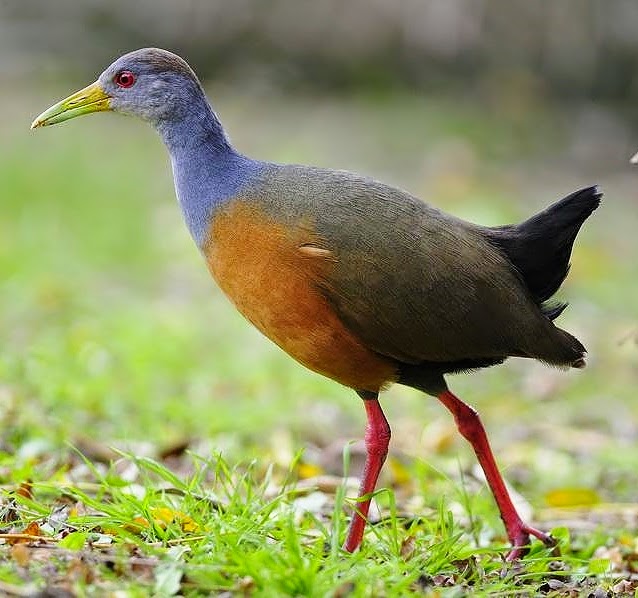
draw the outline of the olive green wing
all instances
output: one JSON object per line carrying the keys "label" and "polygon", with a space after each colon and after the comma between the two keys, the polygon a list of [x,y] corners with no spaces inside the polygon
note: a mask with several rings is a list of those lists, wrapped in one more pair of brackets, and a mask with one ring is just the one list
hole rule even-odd
{"label": "olive green wing", "polygon": [[317,259],[329,259],[316,283],[344,323],[374,351],[405,363],[438,362],[532,354],[535,348],[525,346],[531,331],[550,324],[542,315],[507,258],[481,235],[479,228],[444,213],[395,188],[344,172],[289,166],[273,171],[265,182],[264,203],[278,220],[287,220],[290,227],[303,227],[312,232]]}

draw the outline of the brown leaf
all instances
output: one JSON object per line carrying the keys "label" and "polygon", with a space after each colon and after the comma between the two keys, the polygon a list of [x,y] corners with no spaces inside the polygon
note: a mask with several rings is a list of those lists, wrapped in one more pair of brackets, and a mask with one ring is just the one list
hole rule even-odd
{"label": "brown leaf", "polygon": [[95,578],[95,570],[81,558],[75,558],[69,565],[67,572],[67,578],[72,580],[81,582],[85,584],[90,584],[94,582]]}
{"label": "brown leaf", "polygon": [[29,480],[20,484],[20,485],[16,491],[16,495],[23,497],[30,500],[33,500],[34,496],[33,497],[32,484]]}
{"label": "brown leaf", "polygon": [[347,487],[351,487],[355,489],[358,487],[358,480],[351,478],[344,479],[343,477],[332,475],[321,475],[315,477],[302,480],[298,483],[297,488],[299,490],[317,490],[332,495],[345,483]]}
{"label": "brown leaf", "polygon": [[22,533],[27,534],[33,536],[41,536],[43,535],[37,522],[34,521],[28,524],[28,525]]}
{"label": "brown leaf", "polygon": [[638,581],[622,580],[616,584],[612,588],[612,592],[617,595],[632,595],[633,597],[635,591],[638,586]]}
{"label": "brown leaf", "polygon": [[31,552],[27,546],[23,543],[17,543],[12,545],[10,549],[10,555],[12,559],[18,566],[23,567],[27,567],[30,561]]}
{"label": "brown leaf", "polygon": [[0,509],[0,521],[4,523],[12,523],[20,519],[20,515],[18,507],[16,500],[12,498],[2,505]]}
{"label": "brown leaf", "polygon": [[[123,525],[124,530],[131,533],[138,534],[143,530],[150,528],[150,523],[146,518],[142,517],[135,517],[132,521]],[[110,528],[104,528],[104,533],[111,535],[117,535],[117,530]]]}
{"label": "brown leaf", "polygon": [[238,589],[245,594],[250,594],[255,587],[255,583],[254,579],[250,576],[245,576],[239,580],[238,585]]}
{"label": "brown leaf", "polygon": [[455,585],[454,579],[452,576],[444,574],[437,574],[432,577],[432,582],[434,586],[443,587],[451,587]]}
{"label": "brown leaf", "polygon": [[557,592],[566,591],[568,587],[566,583],[560,580],[554,579],[550,579],[539,587],[539,591],[545,594],[551,592]]}
{"label": "brown leaf", "polygon": [[413,556],[415,552],[416,546],[416,538],[412,535],[408,535],[403,541],[401,545],[400,552],[400,556],[406,561],[410,560]]}
{"label": "brown leaf", "polygon": [[161,449],[159,453],[160,460],[165,460],[171,458],[181,457],[191,445],[192,441],[189,439],[184,439],[166,446]]}
{"label": "brown leaf", "polygon": [[347,444],[348,460],[348,475],[358,475],[362,469],[365,461],[366,453],[365,445],[363,441],[359,441],[352,443],[346,440],[341,439],[337,439],[324,448],[320,455],[318,464],[329,475],[333,475],[341,477],[344,475],[344,448]]}
{"label": "brown leaf", "polygon": [[17,544],[26,543],[37,541],[39,537],[43,536],[43,535],[38,524],[34,521],[29,524],[22,532],[17,533],[1,534],[7,544],[12,546]]}
{"label": "brown leaf", "polygon": [[335,588],[333,595],[332,593],[332,598],[345,598],[351,595],[355,588],[355,584],[350,581],[342,584]]}
{"label": "brown leaf", "polygon": [[470,576],[476,575],[478,567],[476,557],[472,556],[466,559],[458,559],[453,561],[452,564],[457,567],[459,574],[465,577]]}
{"label": "brown leaf", "polygon": [[81,436],[74,439],[74,444],[80,452],[83,455],[92,461],[95,461],[107,464],[117,460],[120,455],[109,446],[94,438],[87,436]]}

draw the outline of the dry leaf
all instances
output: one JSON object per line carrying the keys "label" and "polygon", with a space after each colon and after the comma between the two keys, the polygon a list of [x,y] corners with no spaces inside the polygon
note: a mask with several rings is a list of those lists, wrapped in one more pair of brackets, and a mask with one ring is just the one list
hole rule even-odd
{"label": "dry leaf", "polygon": [[32,484],[29,480],[25,482],[21,483],[16,492],[17,495],[30,500],[33,500]]}
{"label": "dry leaf", "polygon": [[400,556],[406,561],[410,560],[413,556],[415,552],[416,546],[416,538],[412,535],[408,535],[403,541],[401,545],[400,552]]}
{"label": "dry leaf", "polygon": [[34,522],[29,523],[25,530],[23,532],[24,534],[28,534],[34,536],[41,536],[43,535],[37,522],[33,521]]}
{"label": "dry leaf", "polygon": [[[142,517],[135,517],[131,522],[123,525],[124,530],[138,535],[141,531],[150,527],[150,523],[146,518]],[[112,535],[117,535],[117,531],[111,528],[104,528],[104,533]]]}
{"label": "dry leaf", "polygon": [[87,436],[75,437],[74,444],[83,455],[92,461],[96,461],[100,463],[109,464],[112,462],[117,460],[120,456],[114,449],[97,439]]}
{"label": "dry leaf", "polygon": [[190,439],[183,439],[173,443],[162,448],[159,453],[159,458],[162,460],[166,460],[170,458],[177,458],[183,456],[190,446],[191,446],[192,442]]}
{"label": "dry leaf", "polygon": [[561,488],[550,491],[545,496],[545,500],[548,505],[554,507],[566,507],[587,506],[597,504],[601,502],[599,495],[591,489],[574,487],[575,488]]}
{"label": "dry leaf", "polygon": [[612,592],[617,595],[633,596],[635,591],[638,586],[638,582],[636,581],[622,580],[616,584],[612,588]]}
{"label": "dry leaf", "polygon": [[250,576],[246,576],[239,580],[238,589],[245,593],[245,594],[251,592],[255,587],[255,583],[254,579]]}
{"label": "dry leaf", "polygon": [[388,467],[392,477],[392,486],[404,486],[410,484],[412,477],[410,471],[403,462],[395,457],[391,456],[388,460]]}
{"label": "dry leaf", "polygon": [[432,582],[434,586],[441,587],[451,587],[455,585],[454,579],[451,575],[443,574],[437,574],[432,577]]}
{"label": "dry leaf", "polygon": [[69,565],[67,572],[67,578],[74,581],[79,581],[85,584],[92,584],[95,579],[95,574],[94,569],[81,558],[75,558]]}
{"label": "dry leaf", "polygon": [[427,453],[435,453],[439,454],[448,451],[458,440],[459,435],[456,428],[453,423],[446,418],[445,420],[434,420],[423,428],[420,441],[423,448]]}
{"label": "dry leaf", "polygon": [[154,519],[154,523],[164,528],[171,524],[178,524],[183,532],[195,532],[199,530],[199,525],[188,515],[180,511],[170,509],[162,506],[161,508],[151,509],[151,513]]}
{"label": "dry leaf", "polygon": [[17,543],[10,547],[10,555],[12,559],[18,566],[23,567],[27,567],[30,561],[31,553],[30,549],[23,543]]}
{"label": "dry leaf", "polygon": [[315,477],[320,475],[324,473],[324,470],[320,466],[316,464],[300,462],[297,467],[297,473],[300,479],[307,479]]}
{"label": "dry leaf", "polygon": [[[164,507],[149,509],[152,517],[152,524],[164,529],[173,524],[178,524],[183,532],[192,533],[199,530],[199,525],[189,516],[183,512]],[[138,533],[144,529],[148,529],[151,524],[146,517],[135,517],[130,524],[123,525],[125,530],[134,533]]]}
{"label": "dry leaf", "polygon": [[335,588],[333,595],[332,593],[332,598],[344,598],[351,595],[355,589],[355,584],[350,581],[342,584]]}
{"label": "dry leaf", "polygon": [[301,481],[297,486],[297,490],[304,490],[313,491],[317,490],[324,493],[332,495],[341,487],[345,485],[348,492],[357,490],[359,484],[359,480],[355,478],[344,478],[339,476],[329,475],[322,475],[315,477],[306,479]]}
{"label": "dry leaf", "polygon": [[11,545],[23,543],[28,543],[34,541],[34,537],[41,536],[43,535],[38,523],[34,521],[34,522],[29,523],[27,527],[21,532],[15,534],[15,538],[6,538],[6,542]]}

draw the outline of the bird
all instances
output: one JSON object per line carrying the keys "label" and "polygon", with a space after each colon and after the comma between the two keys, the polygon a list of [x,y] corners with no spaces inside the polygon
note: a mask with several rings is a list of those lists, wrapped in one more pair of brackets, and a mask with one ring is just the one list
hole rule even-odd
{"label": "bird", "polygon": [[366,454],[357,501],[342,549],[354,553],[362,544],[371,498],[389,449],[391,430],[378,399],[381,392],[396,382],[437,398],[451,413],[462,436],[471,444],[496,502],[511,546],[506,558],[511,561],[526,555],[533,537],[554,548],[554,537],[526,523],[516,510],[497,465],[488,437],[477,411],[450,391],[445,376],[499,365],[509,357],[524,357],[564,369],[585,367],[585,348],[579,340],[553,323],[568,304],[551,300],[568,274],[573,244],[582,224],[599,205],[602,195],[596,185],[580,189],[519,224],[491,227],[474,224],[448,214],[402,190],[370,178],[345,171],[252,159],[234,148],[192,67],[178,55],[158,48],[143,48],[118,57],[93,83],[47,109],[32,122],[32,129],[55,124],[92,112],[111,111],[141,118],[156,129],[170,153],[176,196],[187,227],[217,285],[250,323],[301,364],[357,392],[366,411],[365,444]]}

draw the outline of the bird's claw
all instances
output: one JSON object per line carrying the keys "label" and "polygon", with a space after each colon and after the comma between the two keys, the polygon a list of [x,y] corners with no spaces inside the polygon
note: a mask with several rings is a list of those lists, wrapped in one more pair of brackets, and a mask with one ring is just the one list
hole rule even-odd
{"label": "bird's claw", "polygon": [[530,541],[530,536],[533,536],[542,541],[545,546],[552,549],[551,555],[556,557],[560,556],[560,549],[556,539],[551,535],[536,529],[529,526],[523,525],[513,534],[510,537],[512,541],[512,548],[508,553],[506,557],[507,562],[515,561],[523,557],[529,551]]}

